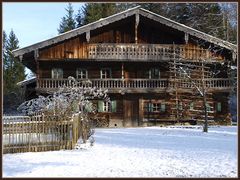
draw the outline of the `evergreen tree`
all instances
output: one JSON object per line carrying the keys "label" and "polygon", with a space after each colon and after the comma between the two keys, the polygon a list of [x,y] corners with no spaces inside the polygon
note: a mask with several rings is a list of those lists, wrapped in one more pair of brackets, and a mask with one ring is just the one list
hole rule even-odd
{"label": "evergreen tree", "polygon": [[83,13],[81,7],[78,11],[78,13],[77,13],[75,18],[76,22],[76,28],[77,28],[81,27],[84,23],[84,18]]}
{"label": "evergreen tree", "polygon": [[4,84],[4,94],[8,94],[17,90],[17,88],[16,84],[20,81],[24,80],[26,76],[24,70],[24,66],[15,58],[14,57],[12,53],[13,50],[19,48],[18,44],[19,42],[16,36],[13,31],[12,29],[7,40],[6,38],[6,34],[4,31],[5,41],[3,50],[5,51],[3,58],[4,56],[4,70],[3,74]]}
{"label": "evergreen tree", "polygon": [[16,113],[16,109],[19,104],[21,103],[22,99],[22,94],[21,90],[17,85],[18,82],[24,80],[26,76],[25,73],[23,64],[21,63],[13,56],[12,51],[20,47],[19,46],[18,44],[19,42],[16,36],[13,31],[12,29],[8,37],[7,36],[5,32],[3,32],[3,68],[3,94],[4,96],[3,101],[4,105],[3,107],[4,113]]}
{"label": "evergreen tree", "polygon": [[117,11],[116,4],[112,3],[87,3],[83,8],[83,16],[84,16],[83,20],[83,24],[87,24],[98,20],[102,18],[104,18],[111,15],[116,13]]}
{"label": "evergreen tree", "polygon": [[62,19],[60,23],[59,28],[58,30],[59,34],[66,32],[70,30],[75,29],[76,25],[76,23],[74,17],[74,12],[73,7],[71,3],[69,3],[67,8],[64,9],[68,12],[67,13]]}
{"label": "evergreen tree", "polygon": [[7,53],[6,52],[7,39],[7,35],[5,31],[3,31],[3,42],[2,47],[3,47],[2,51],[4,63],[3,61],[3,70],[7,69],[6,68]]}

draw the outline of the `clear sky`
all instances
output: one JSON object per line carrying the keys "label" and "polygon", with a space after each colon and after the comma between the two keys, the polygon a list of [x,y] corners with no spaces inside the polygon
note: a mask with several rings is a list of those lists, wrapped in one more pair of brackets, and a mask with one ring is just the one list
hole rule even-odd
{"label": "clear sky", "polygon": [[[20,47],[24,47],[55,36],[58,35],[57,30],[62,17],[66,14],[65,8],[67,7],[68,3],[27,3],[13,3],[9,2],[7,3],[3,3],[3,31],[4,29],[8,35],[12,28],[16,35],[19,40]],[[84,4],[82,3],[72,3],[74,10],[75,15],[78,9]]]}

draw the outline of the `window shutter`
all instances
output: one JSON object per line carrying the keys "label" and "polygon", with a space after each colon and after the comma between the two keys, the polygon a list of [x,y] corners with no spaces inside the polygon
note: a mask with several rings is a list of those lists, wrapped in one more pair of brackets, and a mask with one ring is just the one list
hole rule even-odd
{"label": "window shutter", "polygon": [[153,110],[153,104],[152,103],[148,103],[148,112],[152,112]]}
{"label": "window shutter", "polygon": [[101,101],[98,101],[98,112],[103,112],[103,103],[105,102]]}
{"label": "window shutter", "polygon": [[163,113],[164,111],[165,113],[166,107],[165,103],[161,103],[161,110]]}
{"label": "window shutter", "polygon": [[221,112],[221,108],[222,110],[221,106],[221,102],[218,102],[217,105],[217,111],[220,112]]}
{"label": "window shutter", "polygon": [[58,71],[59,71],[58,74],[59,72],[58,78],[63,78],[63,70],[59,68]]}
{"label": "window shutter", "polygon": [[194,103],[192,101],[190,104],[190,110],[193,110],[194,108]]}
{"label": "window shutter", "polygon": [[117,106],[116,100],[112,101],[111,102],[111,112],[116,112],[116,107],[117,109],[116,105]]}

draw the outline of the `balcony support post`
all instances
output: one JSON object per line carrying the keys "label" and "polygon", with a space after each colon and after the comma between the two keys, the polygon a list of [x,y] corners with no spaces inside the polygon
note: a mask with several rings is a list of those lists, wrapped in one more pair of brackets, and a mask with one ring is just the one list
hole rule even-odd
{"label": "balcony support post", "polygon": [[124,78],[124,63],[122,61],[121,68],[121,74],[123,80]]}
{"label": "balcony support post", "polygon": [[188,44],[189,36],[189,34],[187,33],[185,33],[185,38],[184,36],[185,41],[185,44]]}
{"label": "balcony support post", "polygon": [[90,31],[87,31],[86,34],[86,38],[88,44],[90,40]]}
{"label": "balcony support post", "polygon": [[138,41],[138,32],[139,18],[139,13],[136,13],[135,20],[135,42],[137,45]]}

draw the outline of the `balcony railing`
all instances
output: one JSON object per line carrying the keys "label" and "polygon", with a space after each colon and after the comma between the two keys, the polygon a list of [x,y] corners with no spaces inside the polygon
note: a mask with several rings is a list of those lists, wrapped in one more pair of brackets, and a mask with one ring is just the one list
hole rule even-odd
{"label": "balcony railing", "polygon": [[176,45],[154,44],[109,44],[103,43],[105,44],[89,44],[87,50],[89,59],[108,60],[150,60],[156,61],[157,60],[168,60],[173,58],[177,58],[191,60],[212,60],[210,61],[217,60],[222,60],[221,56],[217,55],[206,49],[194,47],[192,47],[185,45]]}
{"label": "balcony railing", "polygon": [[[194,79],[191,83],[187,80],[184,80],[180,79],[174,82],[175,81],[171,81],[168,79],[91,79],[90,82],[92,83],[85,83],[88,81],[77,80],[79,81],[78,86],[81,87],[81,86],[94,87],[105,89],[114,90],[140,90],[138,89],[145,90],[152,90],[157,91],[162,90],[173,87],[188,89],[192,88],[196,86],[201,87],[202,81],[201,79]],[[70,87],[71,85],[71,81],[70,83],[68,79],[39,79],[37,82],[37,88],[40,89],[50,90],[65,86]],[[212,89],[230,89],[232,86],[231,80],[229,79],[211,78],[213,79],[204,79],[207,88]]]}

